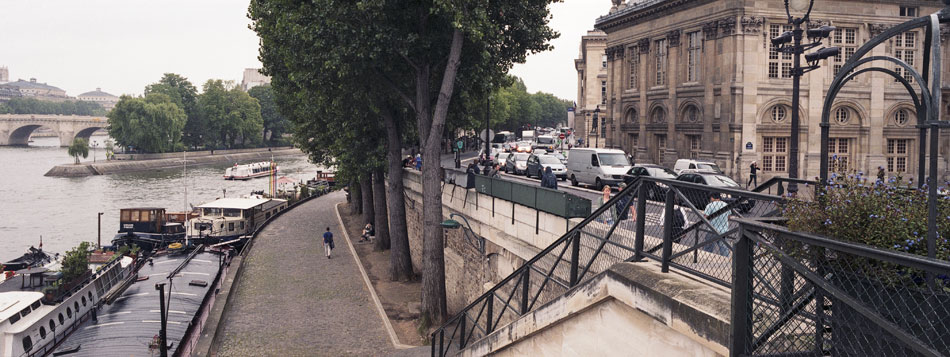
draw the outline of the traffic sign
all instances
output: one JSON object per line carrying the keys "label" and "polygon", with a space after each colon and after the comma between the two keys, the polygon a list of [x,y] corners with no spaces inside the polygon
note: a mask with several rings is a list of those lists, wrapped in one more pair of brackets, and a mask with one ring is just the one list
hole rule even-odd
{"label": "traffic sign", "polygon": [[[494,131],[491,130],[483,129],[481,132],[479,137],[484,141],[488,141],[492,139],[495,135]],[[486,134],[486,130],[487,130],[487,137]]]}
{"label": "traffic sign", "polygon": [[464,144],[465,143],[461,140],[460,140],[456,142],[457,149],[458,148],[460,150],[463,148]]}
{"label": "traffic sign", "polygon": [[566,135],[565,137],[565,134],[561,133],[559,136],[559,139],[565,139]]}

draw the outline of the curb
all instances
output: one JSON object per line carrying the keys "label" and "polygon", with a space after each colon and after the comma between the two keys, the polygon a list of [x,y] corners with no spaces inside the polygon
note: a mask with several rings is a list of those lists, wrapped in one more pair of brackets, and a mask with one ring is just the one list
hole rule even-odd
{"label": "curb", "polygon": [[372,285],[367,273],[361,262],[357,252],[351,241],[339,211],[339,206],[344,202],[338,202],[335,206],[335,213],[348,246],[353,256],[354,261],[358,267],[365,284],[370,293],[377,310],[382,320],[393,345],[397,349],[408,349],[420,347],[420,346],[405,345],[400,342],[375,290]]}

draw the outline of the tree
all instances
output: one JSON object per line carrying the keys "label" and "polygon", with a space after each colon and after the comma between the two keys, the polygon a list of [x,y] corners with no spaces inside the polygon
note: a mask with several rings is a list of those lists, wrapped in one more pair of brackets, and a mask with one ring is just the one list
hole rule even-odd
{"label": "tree", "polygon": [[261,115],[263,122],[263,140],[270,145],[279,143],[281,138],[289,129],[289,121],[281,114],[277,105],[273,89],[271,85],[256,86],[248,90],[248,94],[252,97],[258,100],[261,108]]}
{"label": "tree", "polygon": [[75,164],[80,164],[80,156],[87,159],[89,151],[89,146],[87,140],[83,138],[77,138],[72,141],[74,142],[68,147],[68,155],[69,155],[75,158]]}
{"label": "tree", "polygon": [[[288,0],[253,0],[249,13],[262,40],[261,57],[266,72],[274,78],[275,85],[290,90],[296,85],[320,94],[317,99],[335,107],[351,106],[365,95],[380,114],[393,98],[414,116],[415,131],[426,163],[423,167],[423,318],[438,324],[446,315],[443,247],[445,238],[439,224],[442,218],[439,157],[444,130],[449,114],[458,115],[460,106],[451,107],[452,99],[465,93],[487,93],[494,83],[499,82],[514,62],[523,62],[528,53],[549,49],[547,41],[557,36],[547,25],[549,0],[461,0],[457,1],[427,0],[412,2],[393,0],[373,0],[346,2],[319,0],[304,3]],[[339,74],[345,79],[357,78],[366,79],[367,90],[351,84],[322,81]],[[357,94],[356,98],[338,97],[329,91],[342,87],[354,90],[345,95]],[[375,90],[387,93],[385,98],[372,94]]]}
{"label": "tree", "polygon": [[120,146],[131,147],[147,152],[167,152],[180,148],[182,132],[186,122],[186,113],[172,101],[167,95],[159,93],[150,93],[143,98],[124,95],[108,115],[109,134]]}
{"label": "tree", "polygon": [[232,83],[219,80],[208,80],[203,86],[203,91],[198,97],[197,103],[199,120],[206,126],[202,140],[216,147],[225,147],[229,148],[255,146],[262,141],[263,123],[261,115],[261,109],[258,101],[236,87]]}
{"label": "tree", "polygon": [[12,98],[6,103],[0,103],[0,113],[5,114],[45,114],[68,115],[82,115],[89,116],[106,114],[106,112],[100,104],[94,102],[80,101],[65,101],[61,102],[43,101],[33,98]]}
{"label": "tree", "polygon": [[178,106],[183,109],[186,115],[186,121],[183,139],[186,145],[197,148],[199,146],[204,145],[204,136],[207,129],[207,123],[202,121],[202,117],[198,115],[197,104],[197,99],[198,95],[196,87],[186,78],[180,75],[173,73],[165,73],[159,82],[151,84],[145,87],[144,94],[161,93],[166,95]]}
{"label": "tree", "polygon": [[91,243],[87,242],[81,242],[80,244],[67,252],[64,257],[62,265],[63,281],[68,282],[84,275],[89,269],[89,263],[88,256]]}

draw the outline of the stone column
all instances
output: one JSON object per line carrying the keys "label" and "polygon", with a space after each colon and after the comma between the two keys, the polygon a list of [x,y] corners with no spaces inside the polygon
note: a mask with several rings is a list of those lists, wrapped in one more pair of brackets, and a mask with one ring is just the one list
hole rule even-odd
{"label": "stone column", "polygon": [[677,145],[679,141],[675,126],[677,121],[677,99],[676,86],[679,82],[678,69],[678,63],[680,44],[681,30],[677,29],[671,31],[667,34],[667,38],[668,52],[667,50],[666,86],[668,89],[669,97],[666,116],[667,124],[667,136],[666,149],[663,155],[663,162],[659,164],[672,168],[678,157]]}
{"label": "stone column", "polygon": [[646,92],[648,87],[647,70],[647,59],[650,53],[650,48],[651,42],[649,38],[640,39],[638,45],[640,59],[637,88],[638,86],[637,94],[639,98],[638,117],[639,126],[638,133],[638,142],[637,155],[634,159],[638,162],[649,162],[650,160],[647,143],[649,139],[646,127],[647,121],[649,117]]}

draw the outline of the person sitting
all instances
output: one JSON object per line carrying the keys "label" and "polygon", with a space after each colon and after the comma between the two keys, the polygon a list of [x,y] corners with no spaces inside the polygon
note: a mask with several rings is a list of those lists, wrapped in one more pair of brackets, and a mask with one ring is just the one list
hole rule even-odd
{"label": "person sitting", "polygon": [[367,223],[362,232],[361,238],[359,242],[365,242],[363,241],[369,242],[374,236],[374,231],[373,227],[371,223]]}

